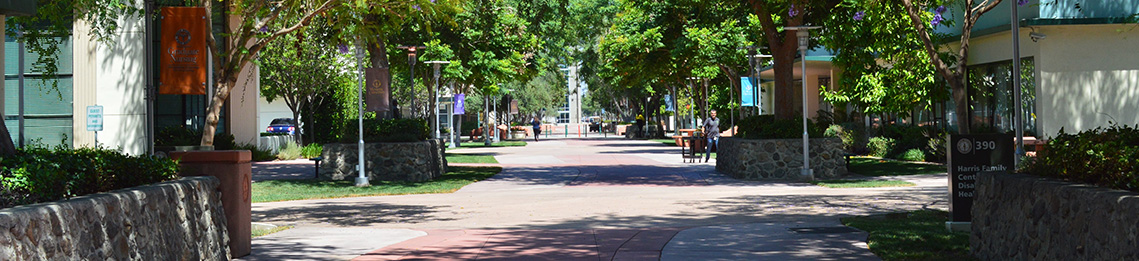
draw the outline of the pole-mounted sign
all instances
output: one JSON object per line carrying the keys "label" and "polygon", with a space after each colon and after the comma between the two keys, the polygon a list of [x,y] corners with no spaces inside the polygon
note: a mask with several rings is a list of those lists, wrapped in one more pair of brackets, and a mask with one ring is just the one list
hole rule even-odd
{"label": "pole-mounted sign", "polygon": [[208,64],[207,59],[206,36],[206,9],[199,7],[162,7],[161,12],[162,24],[159,57],[160,69],[159,94],[178,94],[201,95],[206,94]]}

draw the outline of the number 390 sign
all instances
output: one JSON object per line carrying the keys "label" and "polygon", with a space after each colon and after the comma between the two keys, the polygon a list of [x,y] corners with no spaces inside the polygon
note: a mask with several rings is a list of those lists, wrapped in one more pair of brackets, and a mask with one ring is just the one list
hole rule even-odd
{"label": "number 390 sign", "polygon": [[948,164],[951,222],[971,222],[971,208],[974,195],[976,175],[981,172],[1010,172],[1014,171],[1013,161],[1014,151],[1012,135],[1004,134],[975,134],[971,135],[950,135],[949,142]]}

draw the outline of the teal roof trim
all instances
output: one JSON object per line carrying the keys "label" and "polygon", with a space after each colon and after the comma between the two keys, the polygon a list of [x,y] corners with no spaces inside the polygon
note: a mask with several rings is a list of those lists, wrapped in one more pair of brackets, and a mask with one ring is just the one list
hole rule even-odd
{"label": "teal roof trim", "polygon": [[0,0],[0,15],[13,16],[29,16],[34,15],[36,10],[37,4],[35,0]]}
{"label": "teal roof trim", "polygon": [[[1025,19],[1020,21],[1020,27],[1039,26],[1079,25],[1097,25],[1118,24],[1139,23],[1139,15],[1135,16],[1129,17],[1093,18],[1041,18]],[[973,30],[972,37],[980,37],[1008,31],[1011,29],[1008,25],[999,26]],[[946,44],[960,40],[961,34],[957,33],[944,38],[940,44]]]}

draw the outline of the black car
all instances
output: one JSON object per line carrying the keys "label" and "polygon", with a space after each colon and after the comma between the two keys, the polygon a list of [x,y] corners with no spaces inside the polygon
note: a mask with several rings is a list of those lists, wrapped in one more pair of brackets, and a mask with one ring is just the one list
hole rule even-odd
{"label": "black car", "polygon": [[295,121],[291,118],[275,118],[270,124],[265,131],[269,133],[286,133],[292,135],[296,133],[295,127]]}

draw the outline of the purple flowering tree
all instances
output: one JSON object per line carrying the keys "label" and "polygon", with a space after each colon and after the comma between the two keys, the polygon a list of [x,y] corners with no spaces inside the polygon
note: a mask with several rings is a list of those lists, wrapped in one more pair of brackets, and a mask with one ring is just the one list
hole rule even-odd
{"label": "purple flowering tree", "polygon": [[[940,15],[947,10],[945,6],[939,6],[934,10],[936,13],[931,21],[923,21],[921,10],[928,10],[934,5],[939,4],[935,1],[911,0],[902,0],[902,4],[906,11],[922,43],[927,54],[931,59],[935,69],[946,81],[952,90],[952,98],[956,104],[955,113],[959,133],[967,134],[971,128],[968,106],[962,106],[970,103],[965,79],[968,71],[968,53],[970,45],[969,41],[972,31],[980,17],[1000,4],[1003,0],[963,0],[964,16],[961,22],[962,28],[959,47],[954,56],[957,64],[952,64],[947,60],[939,59],[939,46],[933,41],[930,30],[942,23],[945,19]],[[1024,0],[1018,0],[1018,3],[1025,2]]]}

